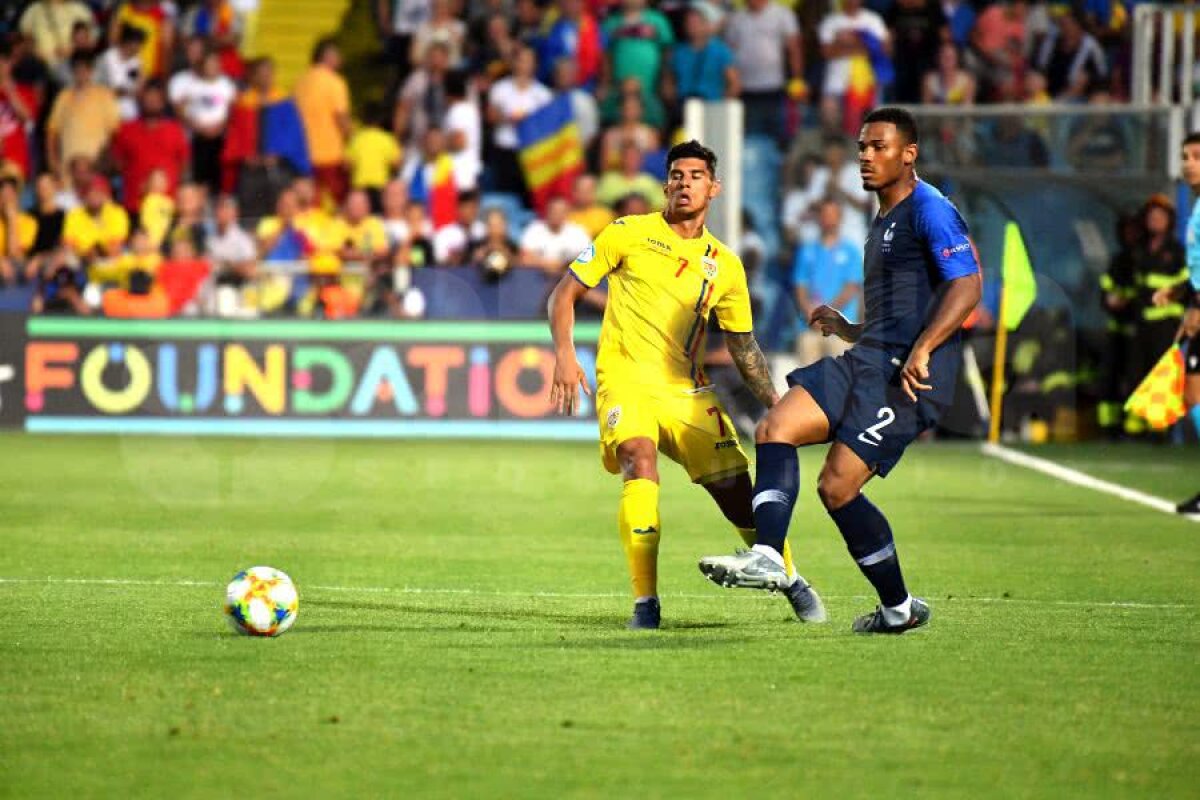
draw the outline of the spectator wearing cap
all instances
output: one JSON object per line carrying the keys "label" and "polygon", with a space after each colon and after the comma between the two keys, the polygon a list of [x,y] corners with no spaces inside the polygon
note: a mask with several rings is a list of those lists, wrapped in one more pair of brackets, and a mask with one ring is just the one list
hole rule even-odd
{"label": "spectator wearing cap", "polygon": [[94,15],[87,5],[76,0],[36,0],[23,13],[17,26],[22,35],[32,40],[36,54],[50,69],[65,63],[72,53],[71,37],[75,26],[81,23],[91,28],[95,25]]}
{"label": "spectator wearing cap", "polygon": [[641,195],[652,210],[660,210],[666,205],[662,185],[655,177],[643,171],[643,153],[633,142],[626,142],[621,149],[620,169],[609,169],[602,174],[597,189],[597,197],[601,203],[613,206],[626,195],[633,194]]}
{"label": "spectator wearing cap", "polygon": [[108,182],[103,176],[93,175],[82,200],[82,205],[72,209],[66,215],[63,228],[63,242],[68,251],[81,263],[88,264],[118,256],[130,233],[130,220],[123,208],[111,200],[111,191]]}
{"label": "spectator wearing cap", "polygon": [[94,83],[92,57],[85,53],[74,53],[71,58],[72,85],[62,90],[56,98],[46,123],[47,145],[46,151],[48,166],[59,174],[75,156],[83,156],[94,162],[108,145],[111,137],[120,124],[120,111],[116,97],[109,88]]}
{"label": "spectator wearing cap", "polygon": [[339,72],[342,62],[340,49],[332,39],[323,39],[315,46],[311,65],[298,79],[294,91],[295,101],[303,120],[314,177],[320,190],[332,198],[334,204],[341,205],[348,189],[345,161],[346,143],[352,130],[350,111],[350,94],[346,80]]}
{"label": "spectator wearing cap", "polygon": [[670,69],[666,71],[665,92],[668,99],[681,103],[691,98],[712,101],[738,96],[741,87],[740,76],[734,62],[734,54],[727,44],[714,34],[722,16],[717,8],[710,3],[702,0],[691,5],[686,12],[684,25],[686,40],[672,50]]}
{"label": "spectator wearing cap", "polygon": [[161,82],[153,79],[144,86],[139,99],[140,116],[121,125],[113,139],[111,154],[122,178],[124,207],[132,214],[137,214],[150,174],[155,170],[163,170],[167,179],[166,193],[173,194],[190,159],[190,145],[182,124],[166,115],[167,107],[165,91]]}
{"label": "spectator wearing cap", "polygon": [[568,215],[569,220],[584,229],[588,236],[593,239],[616,217],[610,207],[597,202],[597,180],[592,174],[582,173],[576,177],[572,185],[571,210]]}
{"label": "spectator wearing cap", "polygon": [[620,10],[614,12],[604,21],[602,28],[607,44],[607,73],[615,84],[619,84],[627,78],[633,78],[638,82],[644,95],[656,92],[659,85],[661,67],[666,50],[674,43],[674,36],[666,16],[656,10],[647,8],[646,0],[622,0]]}
{"label": "spectator wearing cap", "polygon": [[565,199],[556,197],[547,203],[545,220],[534,220],[525,228],[520,241],[521,262],[525,265],[541,269],[551,276],[560,276],[567,265],[591,244],[591,238],[583,228],[567,219],[570,208]]}
{"label": "spectator wearing cap", "polygon": [[137,99],[146,76],[142,63],[141,49],[145,39],[145,33],[140,29],[127,24],[121,27],[116,43],[105,50],[96,62],[95,79],[99,84],[109,87],[117,97],[122,120],[134,119],[138,113]]}
{"label": "spectator wearing cap", "polygon": [[233,81],[222,72],[220,56],[216,51],[204,49],[203,45],[197,71],[183,71],[173,77],[168,85],[168,96],[176,111],[176,116],[184,123],[191,137],[192,179],[204,185],[214,195],[220,190],[221,168],[221,153],[232,106],[237,96],[237,88]]}
{"label": "spectator wearing cap", "polygon": [[0,286],[13,284],[26,278],[25,267],[36,239],[37,223],[35,218],[21,210],[20,203],[21,180],[17,174],[9,172],[0,176]]}
{"label": "spectator wearing cap", "polygon": [[747,0],[745,7],[733,14],[728,23],[726,37],[733,51],[745,110],[745,126],[747,134],[780,137],[784,134],[783,115],[787,94],[789,75],[798,80],[802,78],[804,67],[799,25],[794,12],[771,0]]}
{"label": "spectator wearing cap", "polygon": [[517,124],[523,119],[551,102],[553,95],[547,87],[536,80],[537,61],[533,48],[523,45],[516,53],[511,76],[500,80],[491,87],[488,95],[487,118],[493,124],[494,160],[492,164],[493,187],[496,191],[524,196],[526,192],[525,180],[518,160],[519,144]]}
{"label": "spectator wearing cap", "polygon": [[358,126],[348,142],[346,153],[347,164],[350,171],[350,184],[353,189],[365,191],[369,197],[372,209],[378,211],[381,207],[381,192],[402,161],[402,151],[396,138],[389,128],[386,112],[380,102],[367,103],[362,124]]}

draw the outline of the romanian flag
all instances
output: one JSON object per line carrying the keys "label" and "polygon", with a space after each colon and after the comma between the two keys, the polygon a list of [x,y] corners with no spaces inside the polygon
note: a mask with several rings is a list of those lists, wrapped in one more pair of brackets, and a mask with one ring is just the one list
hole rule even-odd
{"label": "romanian flag", "polygon": [[522,120],[517,126],[520,163],[535,210],[540,214],[544,213],[546,204],[554,197],[569,197],[573,180],[584,168],[583,150],[579,131],[574,118],[569,95],[562,94],[547,105]]}
{"label": "romanian flag", "polygon": [[894,82],[894,65],[884,49],[884,44],[878,37],[866,32],[860,32],[859,37],[866,51],[850,56],[848,84],[844,100],[843,126],[849,135],[857,135],[863,117],[877,104],[880,90]]}
{"label": "romanian flag", "polygon": [[116,16],[117,30],[123,23],[138,29],[146,35],[140,54],[142,66],[145,74],[150,77],[161,77],[165,72],[167,54],[163,52],[164,30],[168,22],[166,13],[161,4],[157,3],[141,9],[131,3],[123,3]]}
{"label": "romanian flag", "polygon": [[304,175],[312,174],[306,136],[297,106],[291,98],[276,90],[267,98],[255,90],[246,90],[232,106],[221,156],[223,170],[222,187],[225,192],[233,192],[237,184],[237,174],[242,162],[254,156],[275,156],[287,162],[295,172]]}
{"label": "romanian flag", "polygon": [[424,164],[416,171],[409,188],[409,195],[411,199],[425,204],[429,212],[430,219],[435,230],[455,222],[457,217],[457,190],[454,176],[452,156],[442,152],[433,162]]}
{"label": "romanian flag", "polygon": [[1152,430],[1166,430],[1187,412],[1183,397],[1185,376],[1184,371],[1184,356],[1181,348],[1177,342],[1163,355],[1151,371],[1126,401],[1125,410],[1145,420]]}

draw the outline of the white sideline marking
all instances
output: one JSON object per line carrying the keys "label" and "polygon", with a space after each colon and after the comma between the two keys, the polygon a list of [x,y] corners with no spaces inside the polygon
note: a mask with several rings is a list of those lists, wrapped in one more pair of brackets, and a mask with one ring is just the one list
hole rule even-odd
{"label": "white sideline marking", "polygon": [[[452,595],[494,597],[567,599],[591,599],[626,598],[629,594],[620,592],[582,593],[570,593],[535,591],[512,592],[466,588],[376,587],[367,586],[361,587],[317,585],[306,585],[306,590],[355,593],[416,595]],[[0,577],[0,584],[93,585],[100,586],[143,587],[216,588],[223,584],[213,581],[177,580],[149,580],[106,578],[34,578]],[[1016,602],[1039,605],[1099,608],[1166,609],[1195,609],[1198,605],[1174,603],[1151,603],[1135,601],[1086,601],[976,596],[957,596],[944,602],[998,604]],[[757,599],[767,597],[766,593],[747,592],[720,595],[712,593],[668,593],[665,597],[692,599],[712,599],[718,597],[735,597]],[[824,595],[827,599],[842,600],[871,600],[866,595]]]}
{"label": "white sideline marking", "polygon": [[1046,459],[1019,452],[1000,445],[986,443],[982,445],[982,454],[1049,475],[1065,482],[1107,494],[1185,519],[1200,523],[1200,515],[1179,515],[1176,511],[1176,504],[1168,500],[1114,483],[1094,477],[1080,471],[1061,465]]}

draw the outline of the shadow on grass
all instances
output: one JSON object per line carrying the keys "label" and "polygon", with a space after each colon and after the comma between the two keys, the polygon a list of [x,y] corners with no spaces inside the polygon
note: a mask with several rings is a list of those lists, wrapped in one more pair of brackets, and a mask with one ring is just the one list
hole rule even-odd
{"label": "shadow on grass", "polygon": [[[566,624],[576,627],[612,627],[621,625],[624,621],[609,612],[599,612],[595,614],[586,614],[556,611],[544,608],[502,609],[470,608],[451,608],[391,602],[378,602],[368,603],[359,601],[323,600],[308,600],[307,605],[311,607],[353,611],[367,611],[401,613],[430,616],[446,616],[460,618],[478,618],[517,622],[534,619]],[[727,623],[695,623],[696,626],[711,627],[724,627]]]}

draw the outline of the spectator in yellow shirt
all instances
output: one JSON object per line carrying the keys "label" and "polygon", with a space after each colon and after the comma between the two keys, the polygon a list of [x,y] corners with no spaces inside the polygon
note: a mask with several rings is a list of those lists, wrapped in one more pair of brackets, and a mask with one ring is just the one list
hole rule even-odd
{"label": "spectator in yellow shirt", "polygon": [[147,179],[145,192],[139,210],[138,217],[139,227],[146,232],[156,247],[161,247],[174,218],[176,206],[175,202],[168,192],[169,186],[166,174],[162,169],[154,169]]}
{"label": "spectator in yellow shirt", "polygon": [[119,255],[128,236],[130,228],[128,216],[120,205],[111,201],[109,185],[104,177],[96,175],[84,195],[84,203],[68,212],[64,222],[63,241],[69,251],[80,261],[87,264]]}
{"label": "spectator in yellow shirt", "polygon": [[345,166],[346,154],[346,143],[351,131],[350,96],[347,81],[338,73],[342,63],[340,50],[332,39],[326,38],[319,41],[314,49],[311,66],[302,74],[295,85],[294,98],[303,121],[316,183],[321,190],[331,196],[336,206],[343,202],[348,189]]}
{"label": "spectator in yellow shirt", "polygon": [[336,221],[338,237],[341,243],[338,254],[344,262],[369,264],[386,258],[389,250],[388,237],[382,220],[371,212],[367,194],[361,190],[353,190],[347,198],[342,217]]}
{"label": "spectator in yellow shirt", "polygon": [[636,144],[627,141],[621,148],[621,170],[609,170],[602,173],[597,190],[597,195],[600,202],[614,207],[620,199],[630,194],[637,194],[643,197],[652,210],[662,210],[665,204],[662,182],[642,170],[643,154]]}
{"label": "spectator in yellow shirt", "polygon": [[374,102],[367,105],[364,124],[356,130],[347,147],[346,158],[351,171],[350,185],[353,189],[366,191],[372,212],[379,214],[382,210],[382,191],[396,171],[402,159],[402,151],[396,137],[388,128],[386,113],[380,103]]}
{"label": "spectator in yellow shirt", "polygon": [[25,276],[23,267],[32,249],[37,233],[37,222],[32,216],[21,211],[19,203],[20,184],[18,179],[12,174],[5,174],[0,179],[0,286],[12,284]]}
{"label": "spectator in yellow shirt", "polygon": [[582,227],[591,239],[595,239],[604,228],[616,218],[611,208],[596,201],[597,183],[595,176],[585,173],[577,176],[572,186],[571,209],[568,220]]}

